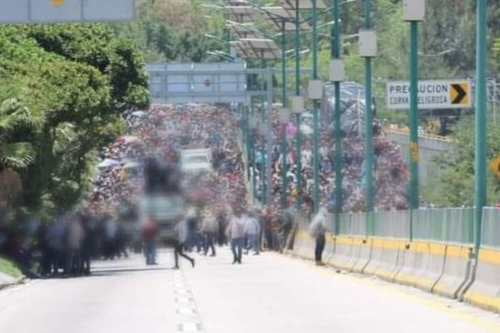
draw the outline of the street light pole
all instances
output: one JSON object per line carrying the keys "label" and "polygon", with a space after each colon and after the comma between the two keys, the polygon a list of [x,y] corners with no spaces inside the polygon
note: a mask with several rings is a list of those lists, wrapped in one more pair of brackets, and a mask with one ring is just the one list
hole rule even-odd
{"label": "street light pole", "polygon": [[[261,137],[262,136],[265,143],[263,144],[261,152],[262,160],[262,170],[261,174],[262,188],[262,202],[265,206],[267,203],[267,185],[268,187],[267,180],[267,165],[268,161],[267,160],[268,156],[266,156],[267,138],[267,131],[265,132],[264,131],[264,125],[267,129],[266,112],[266,108],[264,107],[264,103],[266,99],[267,93],[265,98],[263,95],[262,101],[261,118],[261,122],[262,126],[259,129]],[[267,90],[267,78],[262,77],[261,79],[263,86],[263,88]],[[262,72],[263,74],[266,67],[265,60],[262,60]],[[263,132],[266,134],[264,136]]]}
{"label": "street light pole", "polygon": [[[318,107],[319,101],[318,99],[313,99],[313,110],[314,132],[313,151],[314,159],[314,213],[318,212],[319,207],[320,203],[320,195],[319,162],[319,137],[320,133],[319,124],[319,105]],[[317,47],[318,49],[317,26],[317,0],[312,0],[312,18],[313,48],[312,52],[313,68],[313,80],[318,80],[318,54]]]}
{"label": "street light pole", "polygon": [[[287,140],[287,122],[283,121],[282,124],[282,145],[281,147],[282,153],[282,208],[284,209],[288,208],[288,197],[287,192],[288,188],[287,169],[287,157],[288,153]],[[287,46],[286,39],[286,23],[285,19],[281,19],[282,47],[282,86],[283,84],[282,99],[283,109],[285,110],[288,104],[287,97],[287,59],[286,50]]]}
{"label": "street light pole", "polygon": [[266,145],[265,152],[265,160],[266,162],[264,170],[264,177],[266,180],[265,197],[265,201],[266,205],[271,202],[272,186],[272,141],[272,122],[271,118],[272,114],[273,102],[272,71],[270,67],[266,67],[266,85],[267,109],[265,113],[266,138],[265,139]]}
{"label": "street light pole", "polygon": [[425,0],[415,1],[406,0],[403,2],[404,8],[404,16],[405,20],[410,22],[410,41],[411,45],[410,54],[410,110],[409,114],[410,132],[410,146],[409,153],[410,173],[409,195],[410,217],[410,228],[409,233],[411,242],[413,240],[414,218],[413,210],[419,209],[419,158],[418,127],[419,123],[418,114],[418,23],[424,20],[425,14]]}
{"label": "street light pole", "polygon": [[[373,222],[372,218],[374,206],[373,169],[374,164],[373,161],[374,156],[373,141],[373,121],[372,98],[372,58],[375,54],[369,52],[361,55],[365,57],[365,120],[366,124],[365,131],[365,161],[366,199],[367,221],[367,230],[368,234],[372,234],[373,226]],[[364,28],[367,33],[372,30],[372,22],[371,18],[372,12],[372,5],[371,0],[364,0]],[[372,36],[366,34],[367,38],[366,44],[370,44]],[[366,43],[361,38],[360,43]]]}
{"label": "street light pole", "polygon": [[[300,96],[300,82],[301,81],[300,72],[300,15],[299,7],[300,3],[299,0],[295,0],[295,54],[296,62],[295,85],[295,94],[297,97]],[[299,208],[302,203],[302,180],[301,149],[302,142],[301,133],[301,117],[300,113],[296,113],[296,120],[297,130],[296,139],[297,161],[297,192],[298,190],[297,205]]]}
{"label": "street light pole", "polygon": [[[334,130],[335,142],[335,234],[338,234],[339,230],[340,214],[342,212],[343,202],[343,192],[342,188],[343,184],[343,174],[342,176],[343,161],[341,125],[340,94],[340,81],[336,80],[334,83],[334,94],[335,98],[334,115],[335,126]],[[332,29],[332,35],[333,39],[332,44],[332,57],[335,59],[341,59],[341,37],[340,14],[340,9],[339,0],[334,0],[333,10],[334,22]]]}
{"label": "street light pole", "polygon": [[410,147],[410,185],[409,189],[410,207],[412,209],[418,209],[419,205],[419,154],[418,131],[419,122],[418,115],[418,21],[411,21],[410,26],[411,33],[410,68]]}
{"label": "street light pole", "polygon": [[487,110],[486,69],[488,59],[487,56],[487,0],[477,0],[476,55],[476,96],[475,101],[476,105],[475,110],[475,207],[475,245],[477,250],[481,244],[482,209],[487,204],[487,186],[486,167],[487,157],[486,153],[487,149]]}
{"label": "street light pole", "polygon": [[252,180],[253,198],[253,202],[255,205],[255,201],[257,197],[257,190],[256,185],[257,187],[256,170],[256,154],[255,143],[256,117],[255,113],[252,102],[251,104],[251,108],[250,129],[250,135],[249,142],[250,140],[250,145],[252,172]]}

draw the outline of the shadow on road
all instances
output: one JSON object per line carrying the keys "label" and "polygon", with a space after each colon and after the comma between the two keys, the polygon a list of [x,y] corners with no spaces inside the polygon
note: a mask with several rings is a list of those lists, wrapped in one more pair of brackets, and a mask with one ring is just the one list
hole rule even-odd
{"label": "shadow on road", "polygon": [[106,269],[104,270],[100,269],[93,271],[89,277],[103,276],[124,275],[122,274],[144,272],[167,271],[174,270],[173,268],[163,267],[152,267],[148,268],[137,268],[115,269]]}

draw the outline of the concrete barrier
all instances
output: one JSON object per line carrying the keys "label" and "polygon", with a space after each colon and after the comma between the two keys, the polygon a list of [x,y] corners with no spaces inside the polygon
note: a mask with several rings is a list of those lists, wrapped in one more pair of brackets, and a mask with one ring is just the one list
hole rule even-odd
{"label": "concrete barrier", "polygon": [[361,258],[363,250],[363,245],[365,241],[365,239],[358,237],[353,237],[352,240],[352,248],[351,255],[348,262],[346,264],[347,267],[345,269],[350,272],[354,272],[354,267],[358,262]]}
{"label": "concrete barrier", "polygon": [[374,239],[372,247],[372,257],[364,272],[368,274],[372,274],[389,281],[393,281],[398,269],[398,262],[401,256],[404,255],[406,243],[402,240],[388,239]]}
{"label": "concrete barrier", "polygon": [[500,312],[500,249],[484,248],[479,250],[477,266],[474,282],[464,295],[465,300],[470,303],[485,309],[491,310],[496,312]]}
{"label": "concrete barrier", "polygon": [[352,267],[352,258],[354,247],[354,240],[352,237],[336,236],[334,241],[335,243],[333,255],[327,263],[328,264],[340,269],[347,270],[349,271]]}
{"label": "concrete barrier", "polygon": [[315,241],[308,232],[300,228],[295,235],[294,246],[292,251],[292,255],[305,259],[309,259],[314,260]]}
{"label": "concrete barrier", "polygon": [[435,286],[443,274],[444,270],[445,253],[446,245],[442,244],[418,241],[408,244],[407,249],[404,253],[404,262],[400,270],[397,269],[393,280],[399,283],[416,287],[429,291]]}
{"label": "concrete barrier", "polygon": [[371,260],[372,254],[372,250],[373,240],[369,239],[357,238],[356,241],[358,245],[358,252],[356,255],[356,260],[355,260],[351,270],[357,273],[362,273]]}
{"label": "concrete barrier", "polygon": [[460,291],[464,288],[471,277],[472,269],[472,263],[471,259],[472,249],[470,246],[454,245],[446,245],[446,252],[443,273],[439,280],[432,289],[432,292],[444,296],[454,298],[458,298]]}
{"label": "concrete barrier", "polygon": [[446,255],[446,245],[438,243],[425,243],[425,250],[424,254],[422,258],[422,265],[420,270],[418,274],[418,279],[416,282],[416,287],[430,292],[442,277],[444,272],[444,267]]}
{"label": "concrete barrier", "polygon": [[330,262],[334,256],[336,244],[336,240],[335,236],[331,233],[326,233],[325,238],[325,248],[323,252],[322,259],[324,263],[331,265]]}

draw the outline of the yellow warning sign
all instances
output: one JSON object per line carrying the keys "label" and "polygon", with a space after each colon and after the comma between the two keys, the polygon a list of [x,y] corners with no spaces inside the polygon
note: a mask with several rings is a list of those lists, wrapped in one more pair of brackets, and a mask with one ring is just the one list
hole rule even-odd
{"label": "yellow warning sign", "polygon": [[52,6],[57,7],[63,6],[65,2],[65,0],[51,0]]}
{"label": "yellow warning sign", "polygon": [[493,174],[498,178],[496,179],[500,179],[500,157],[498,157],[491,161],[490,165],[490,169]]}
{"label": "yellow warning sign", "polygon": [[456,105],[470,106],[470,84],[467,82],[463,82],[461,83],[452,83],[450,86],[450,98],[451,104]]}

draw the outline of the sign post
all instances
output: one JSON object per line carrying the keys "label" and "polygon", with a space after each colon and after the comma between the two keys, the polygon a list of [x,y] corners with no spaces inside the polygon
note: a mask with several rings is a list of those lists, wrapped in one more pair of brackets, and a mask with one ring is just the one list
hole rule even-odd
{"label": "sign post", "polygon": [[[419,109],[460,109],[472,107],[472,83],[468,80],[456,79],[458,80],[443,80],[419,81],[418,86],[418,92],[417,101]],[[410,109],[410,86],[409,82],[401,81],[394,81],[388,82],[386,87],[387,93],[387,107],[390,109]]]}
{"label": "sign post", "polygon": [[0,4],[0,24],[24,24],[47,23],[82,22],[117,21],[122,21],[133,20],[135,17],[135,4],[136,0],[2,0]]}

